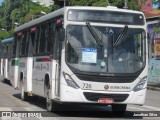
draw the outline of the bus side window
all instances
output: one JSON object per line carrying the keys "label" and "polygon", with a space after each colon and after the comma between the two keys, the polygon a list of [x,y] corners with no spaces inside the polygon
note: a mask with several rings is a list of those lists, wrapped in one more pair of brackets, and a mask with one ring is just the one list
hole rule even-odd
{"label": "bus side window", "polygon": [[18,40],[18,35],[15,35],[14,37],[13,44],[12,48],[13,46],[12,51],[13,49],[12,54],[13,57],[17,57],[18,55],[18,44],[17,46]]}
{"label": "bus side window", "polygon": [[36,29],[36,34],[35,43],[34,47],[35,45],[35,54],[37,55],[39,52],[39,44],[40,44],[39,40],[41,36],[41,34],[39,33],[41,33],[39,25]]}
{"label": "bus side window", "polygon": [[54,21],[52,21],[48,23],[48,34],[47,39],[46,43],[47,41],[46,46],[46,52],[48,53],[52,53],[53,51],[54,42],[55,38],[55,28],[54,30],[55,24],[52,22]]}
{"label": "bus side window", "polygon": [[45,43],[46,35],[46,31],[47,29],[46,24],[42,24],[41,27],[40,37],[39,42],[39,53],[41,54],[45,52]]}
{"label": "bus side window", "polygon": [[35,47],[36,33],[36,28],[32,28],[30,31],[30,37],[31,41],[30,39],[31,44],[29,45],[31,45],[29,49],[30,49],[29,55],[30,53],[31,55],[35,54]]}
{"label": "bus side window", "polygon": [[21,54],[21,46],[20,48],[23,37],[23,33],[21,32],[20,34],[22,35],[18,35],[17,40],[16,46],[17,46],[16,51],[16,55],[18,58]]}
{"label": "bus side window", "polygon": [[11,58],[11,57],[12,53],[11,55],[12,49],[12,45],[14,44],[10,43],[9,42],[9,46],[8,50],[9,54],[9,58]]}
{"label": "bus side window", "polygon": [[22,37],[21,42],[20,55],[22,56],[26,56],[28,53],[28,46],[27,35],[27,31],[25,31]]}

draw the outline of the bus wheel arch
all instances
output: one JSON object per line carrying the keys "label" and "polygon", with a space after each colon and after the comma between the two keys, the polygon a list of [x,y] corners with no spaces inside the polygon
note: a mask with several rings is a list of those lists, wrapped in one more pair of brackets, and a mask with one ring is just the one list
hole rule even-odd
{"label": "bus wheel arch", "polygon": [[45,98],[47,95],[47,90],[48,84],[50,87],[50,79],[48,74],[46,74],[44,80],[44,94]]}
{"label": "bus wheel arch", "polygon": [[21,72],[20,75],[20,81],[23,80],[23,72]]}
{"label": "bus wheel arch", "polygon": [[51,91],[51,84],[49,74],[47,74],[45,75],[44,86],[44,92],[46,100],[46,103],[47,111],[55,111],[57,107],[56,108],[56,103],[52,101],[51,94],[52,94]]}

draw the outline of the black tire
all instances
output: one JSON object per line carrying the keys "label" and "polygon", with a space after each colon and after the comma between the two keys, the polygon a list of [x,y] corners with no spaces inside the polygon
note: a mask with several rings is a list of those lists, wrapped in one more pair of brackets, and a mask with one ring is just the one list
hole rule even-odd
{"label": "black tire", "polygon": [[52,101],[51,96],[50,97],[51,93],[50,84],[48,83],[49,84],[45,86],[46,90],[46,103],[47,111],[51,112],[55,112],[57,107],[56,108],[56,103]]}
{"label": "black tire", "polygon": [[126,112],[127,104],[113,104],[112,107],[112,112],[115,114],[121,114],[121,115],[125,113]]}
{"label": "black tire", "polygon": [[21,96],[21,100],[24,100],[22,101],[27,100],[28,96],[26,92],[24,90],[24,85],[23,80],[20,80],[20,84]]}

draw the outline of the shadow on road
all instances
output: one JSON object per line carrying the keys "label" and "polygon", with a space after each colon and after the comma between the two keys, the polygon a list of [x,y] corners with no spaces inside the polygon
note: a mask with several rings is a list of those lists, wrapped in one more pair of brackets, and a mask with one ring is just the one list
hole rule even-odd
{"label": "shadow on road", "polygon": [[[39,107],[43,109],[46,109],[45,99],[41,97],[37,96],[28,96],[26,100],[25,101],[32,105]],[[15,94],[13,94],[13,96],[21,100],[21,94],[19,93]]]}
{"label": "shadow on road", "polygon": [[9,80],[5,79],[1,80],[1,82],[6,84],[10,86],[12,86]]}
{"label": "shadow on road", "polygon": [[[137,112],[128,111],[124,114],[123,115],[113,114],[111,110],[111,106],[98,105],[82,104],[58,104],[58,111],[52,112],[43,112],[43,116],[48,117],[80,117],[97,118],[116,118],[133,119],[143,119],[143,117],[135,117],[132,115],[136,114],[140,114],[141,113]],[[32,105],[39,107],[43,109],[46,109],[46,102],[45,98],[40,97],[36,96],[32,97],[29,97],[27,101],[29,103]],[[19,99],[20,99],[20,94],[14,94],[13,96]]]}

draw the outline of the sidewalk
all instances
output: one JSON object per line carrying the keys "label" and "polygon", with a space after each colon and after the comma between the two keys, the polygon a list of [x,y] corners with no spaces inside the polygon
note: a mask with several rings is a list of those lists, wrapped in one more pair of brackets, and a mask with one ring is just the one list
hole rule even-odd
{"label": "sidewalk", "polygon": [[160,83],[159,85],[149,84],[147,85],[147,89],[152,90],[160,91]]}

